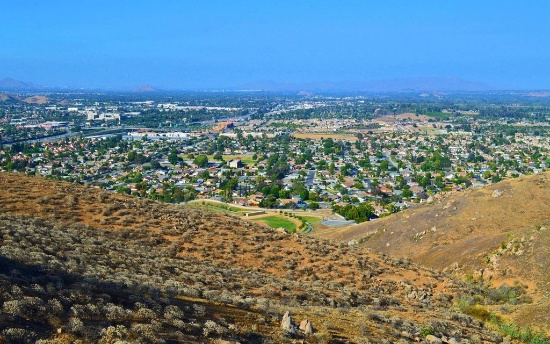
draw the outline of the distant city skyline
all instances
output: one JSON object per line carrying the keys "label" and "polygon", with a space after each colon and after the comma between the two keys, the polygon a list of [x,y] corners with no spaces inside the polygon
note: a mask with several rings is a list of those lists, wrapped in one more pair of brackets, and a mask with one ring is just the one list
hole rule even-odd
{"label": "distant city skyline", "polygon": [[262,84],[355,83],[381,80],[427,78],[437,79],[450,78],[486,84],[494,88],[521,89],[550,89],[550,47],[546,44],[550,29],[546,16],[550,11],[550,2],[537,0],[526,3],[514,1],[464,1],[448,3],[422,0],[414,2],[404,1],[369,2],[365,1],[281,1],[270,3],[246,1],[150,1],[137,3],[129,1],[58,1],[54,3],[8,0],[3,6],[0,23],[0,78],[8,77],[45,86],[83,88],[131,89],[145,84],[162,89],[193,89],[236,88]]}

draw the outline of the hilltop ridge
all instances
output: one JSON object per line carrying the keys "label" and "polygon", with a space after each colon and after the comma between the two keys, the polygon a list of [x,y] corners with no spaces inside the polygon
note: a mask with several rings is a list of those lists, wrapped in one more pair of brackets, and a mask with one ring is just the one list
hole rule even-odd
{"label": "hilltop ridge", "polygon": [[408,257],[414,262],[440,270],[451,272],[456,276],[494,287],[519,284],[526,285],[534,302],[528,305],[518,306],[514,313],[515,320],[523,324],[537,323],[546,326],[550,323],[550,318],[545,310],[550,304],[548,297],[550,293],[550,239],[547,233],[550,226],[550,172],[503,181],[483,188],[469,190],[446,197],[436,198],[433,203],[424,204],[378,220],[331,231],[316,233],[317,236],[344,241],[357,240],[377,252]]}

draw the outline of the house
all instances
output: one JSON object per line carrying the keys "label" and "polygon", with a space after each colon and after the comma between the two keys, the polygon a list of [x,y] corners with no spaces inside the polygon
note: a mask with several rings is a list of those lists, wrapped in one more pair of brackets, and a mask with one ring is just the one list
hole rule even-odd
{"label": "house", "polygon": [[240,206],[246,206],[248,205],[248,201],[247,198],[243,197],[236,197],[234,198],[233,199],[233,203]]}
{"label": "house", "polygon": [[242,159],[233,159],[229,161],[228,166],[231,168],[239,168],[244,166],[244,165],[241,160]]}
{"label": "house", "polygon": [[300,202],[298,201],[300,200],[291,198],[292,199],[280,199],[280,205],[283,207],[288,207],[288,205],[293,204],[295,206]]}
{"label": "house", "polygon": [[259,206],[259,204],[264,198],[263,194],[259,193],[256,193],[248,197],[248,205],[251,206]]}

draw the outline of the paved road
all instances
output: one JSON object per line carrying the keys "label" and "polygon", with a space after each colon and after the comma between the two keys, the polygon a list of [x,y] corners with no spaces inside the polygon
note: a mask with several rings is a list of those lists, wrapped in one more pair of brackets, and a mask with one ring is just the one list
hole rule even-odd
{"label": "paved road", "polygon": [[340,227],[354,225],[357,223],[355,221],[337,220],[327,220],[323,219],[322,222],[323,225],[331,227]]}
{"label": "paved road", "polygon": [[309,172],[305,180],[305,185],[309,187],[313,186],[313,182],[315,177],[315,171],[309,171]]}
{"label": "paved road", "polygon": [[323,225],[331,227],[339,227],[353,225],[357,223],[355,221],[351,221],[345,220],[346,219],[342,216],[338,214],[331,214],[331,215],[324,218],[323,217],[322,223]]}
{"label": "paved road", "polygon": [[61,139],[79,136],[81,132],[67,132],[65,133],[41,138],[24,140],[19,140],[15,142],[6,143],[2,144],[6,147],[8,147],[15,143],[28,143],[47,142],[61,140]]}
{"label": "paved road", "polygon": [[385,153],[383,153],[383,157],[388,161],[390,165],[396,168],[398,167],[393,160],[392,160],[390,156],[389,156]]}

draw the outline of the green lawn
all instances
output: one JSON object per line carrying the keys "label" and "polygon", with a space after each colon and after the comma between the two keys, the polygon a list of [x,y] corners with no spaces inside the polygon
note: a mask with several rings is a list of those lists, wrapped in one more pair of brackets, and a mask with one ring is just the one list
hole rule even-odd
{"label": "green lawn", "polygon": [[449,113],[435,112],[427,112],[426,115],[427,116],[436,118],[441,119],[447,119],[453,115]]}
{"label": "green lawn", "polygon": [[253,155],[254,154],[246,154],[244,155],[223,155],[224,160],[227,161],[234,159],[241,159],[241,161],[245,164],[254,164],[256,161],[252,159]]}
{"label": "green lawn", "polygon": [[323,219],[319,217],[305,216],[300,215],[300,217],[304,219],[312,225],[314,225],[321,222],[322,220]]}
{"label": "green lawn", "polygon": [[[257,161],[252,159],[253,155],[254,154],[234,155],[224,155],[226,154],[222,155],[224,161],[229,162],[230,160],[237,159],[241,159],[242,163],[249,165],[253,164]],[[209,161],[219,161],[214,159],[213,156],[215,155],[207,155]]]}
{"label": "green lawn", "polygon": [[295,232],[296,230],[296,224],[291,221],[279,216],[269,216],[265,217],[256,219],[252,219],[255,221],[264,223],[273,228],[277,228],[281,227],[286,229],[287,231],[291,232]]}

